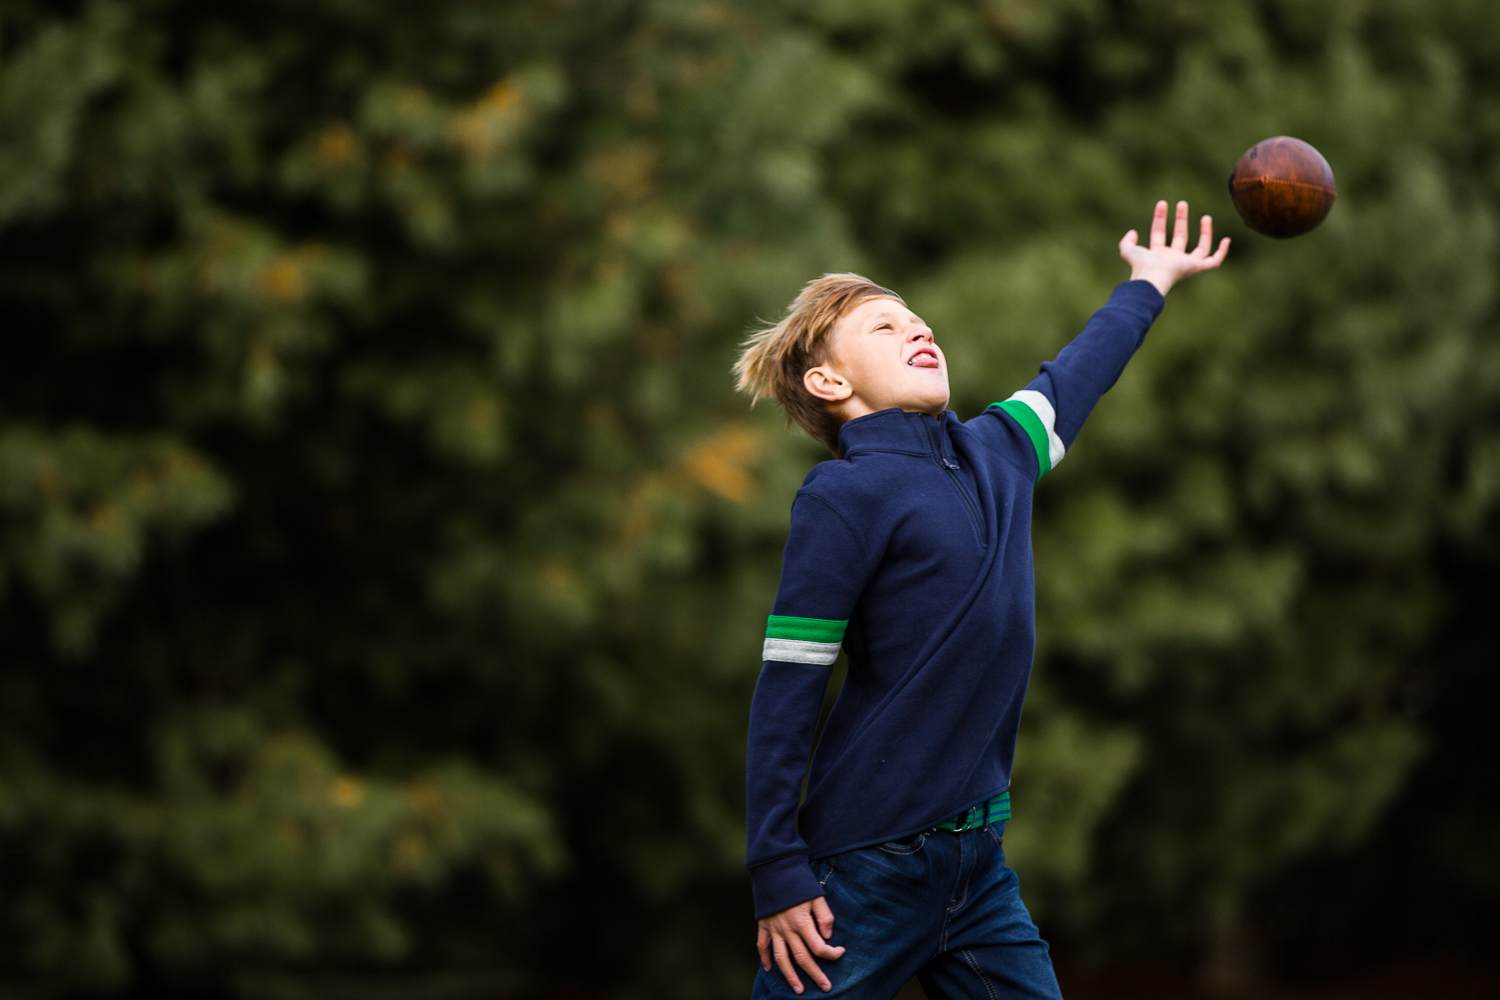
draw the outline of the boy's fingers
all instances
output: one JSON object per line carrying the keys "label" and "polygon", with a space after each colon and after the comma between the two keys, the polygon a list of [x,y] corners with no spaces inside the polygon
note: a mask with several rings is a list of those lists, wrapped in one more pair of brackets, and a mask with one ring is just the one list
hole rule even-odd
{"label": "boy's fingers", "polygon": [[1226,257],[1229,243],[1227,236],[1221,242],[1217,251],[1212,256],[1200,257],[1195,253],[1191,259],[1196,263],[1190,274],[1218,268]]}
{"label": "boy's fingers", "polygon": [[841,957],[846,949],[842,946],[832,946],[820,939],[814,938],[806,940],[806,945],[811,952],[818,957],[830,961],[835,961]]}
{"label": "boy's fingers", "polygon": [[770,941],[770,933],[763,927],[759,929],[757,937],[757,947],[760,957],[762,966],[765,971],[769,972],[772,966],[772,962],[769,949]]}
{"label": "boy's fingers", "polygon": [[1204,214],[1200,222],[1200,238],[1194,254],[1201,256],[1208,256],[1213,247],[1212,232],[1212,217]]}
{"label": "boy's fingers", "polygon": [[830,989],[831,983],[818,965],[816,961],[803,944],[796,936],[788,939],[788,944],[792,955],[796,962],[822,990],[826,991]]}
{"label": "boy's fingers", "polygon": [[825,934],[820,926],[815,925],[811,917],[799,921],[795,934],[791,939],[794,944],[799,944],[818,957],[834,960],[841,956],[845,950],[841,947],[835,948],[827,943],[824,938],[831,934],[832,914],[827,913],[829,931]]}
{"label": "boy's fingers", "polygon": [[1176,208],[1172,244],[1173,249],[1181,251],[1186,249],[1188,234],[1188,204],[1184,201],[1178,201]]}
{"label": "boy's fingers", "polygon": [[793,991],[799,994],[803,992],[803,988],[794,966],[789,957],[785,939],[776,933],[773,937],[773,947],[776,964]]}
{"label": "boy's fingers", "polygon": [[1167,202],[1163,200],[1158,202],[1155,208],[1151,229],[1149,247],[1154,250],[1163,248],[1166,244],[1165,234],[1166,232]]}
{"label": "boy's fingers", "polygon": [[834,924],[834,917],[824,897],[816,897],[812,904],[812,911],[818,930],[825,939],[831,936]]}

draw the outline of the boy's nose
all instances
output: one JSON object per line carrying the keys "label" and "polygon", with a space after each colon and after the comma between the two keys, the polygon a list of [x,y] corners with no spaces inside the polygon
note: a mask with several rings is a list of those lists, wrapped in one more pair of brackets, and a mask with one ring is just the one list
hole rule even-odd
{"label": "boy's nose", "polygon": [[934,339],[933,332],[924,323],[913,328],[908,335],[908,341],[912,342],[920,340],[930,342]]}

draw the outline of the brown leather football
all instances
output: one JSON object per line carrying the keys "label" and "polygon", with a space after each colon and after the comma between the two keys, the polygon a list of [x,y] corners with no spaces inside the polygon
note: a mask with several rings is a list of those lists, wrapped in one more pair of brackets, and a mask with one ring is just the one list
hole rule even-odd
{"label": "brown leather football", "polygon": [[1276,238],[1296,237],[1316,228],[1331,211],[1337,193],[1333,173],[1325,158],[1312,146],[1298,139],[1283,136],[1268,139],[1256,144],[1241,157],[1229,179],[1229,190],[1235,207],[1246,224],[1259,233]]}

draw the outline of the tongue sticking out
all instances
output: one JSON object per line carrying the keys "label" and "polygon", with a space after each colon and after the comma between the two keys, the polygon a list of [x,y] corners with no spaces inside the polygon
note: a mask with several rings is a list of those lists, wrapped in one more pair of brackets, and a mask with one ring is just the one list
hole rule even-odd
{"label": "tongue sticking out", "polygon": [[936,369],[940,366],[937,359],[933,354],[922,352],[915,355],[908,361],[908,365],[915,368]]}

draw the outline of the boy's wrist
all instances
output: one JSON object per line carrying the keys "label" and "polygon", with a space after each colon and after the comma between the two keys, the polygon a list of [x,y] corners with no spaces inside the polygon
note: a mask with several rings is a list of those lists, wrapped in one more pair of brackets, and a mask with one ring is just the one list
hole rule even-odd
{"label": "boy's wrist", "polygon": [[1175,276],[1169,272],[1161,269],[1147,267],[1132,271],[1131,281],[1142,280],[1153,285],[1164,298],[1175,283]]}
{"label": "boy's wrist", "polygon": [[757,918],[766,917],[795,905],[823,895],[823,889],[813,872],[807,854],[797,854],[784,857],[749,868]]}

